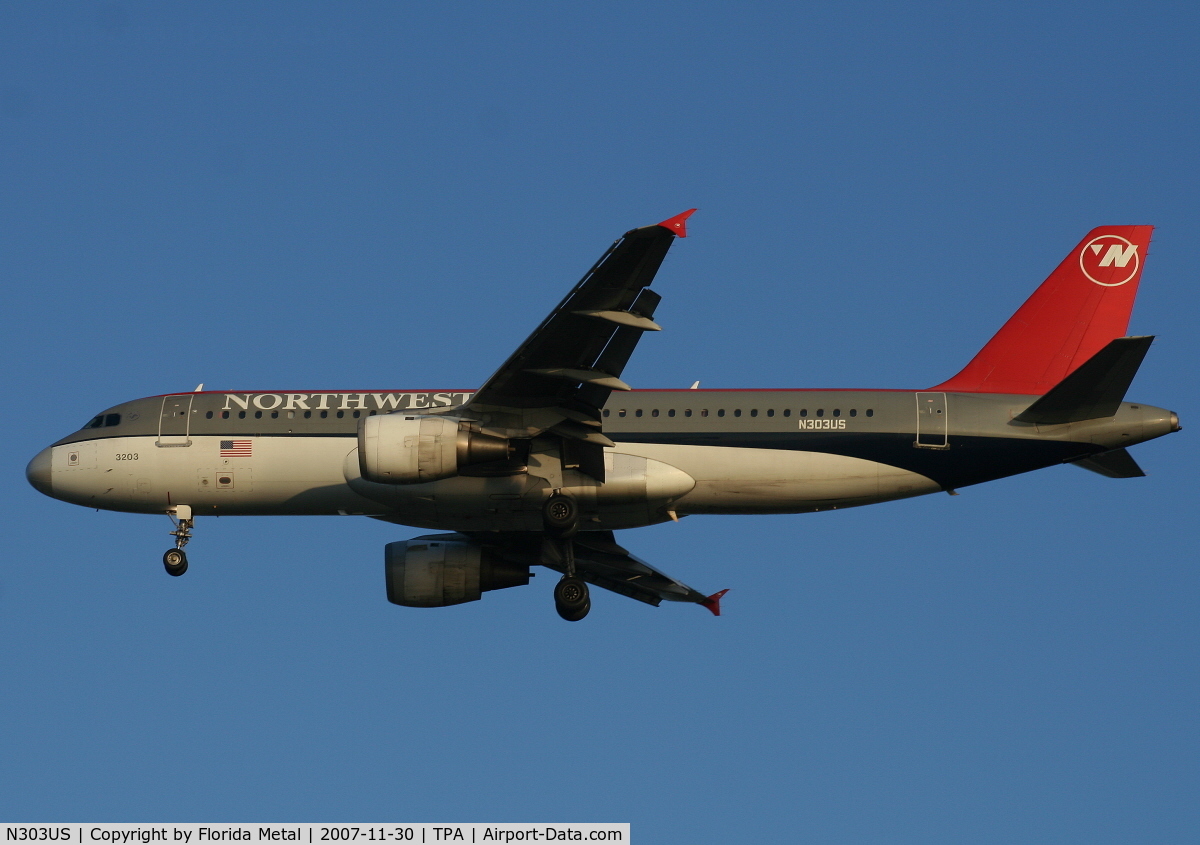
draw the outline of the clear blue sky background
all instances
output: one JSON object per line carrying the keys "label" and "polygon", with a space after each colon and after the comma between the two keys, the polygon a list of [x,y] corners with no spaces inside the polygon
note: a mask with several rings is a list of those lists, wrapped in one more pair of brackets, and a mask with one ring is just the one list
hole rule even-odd
{"label": "clear blue sky background", "polygon": [[[8,3],[0,11],[0,318],[6,429],[0,509],[0,819],[140,821],[344,820],[631,821],[638,842],[802,841],[827,843],[1200,842],[1196,395],[1200,28],[1193,4],[231,3]],[[22,476],[31,455],[111,403],[206,384],[210,389],[473,388],[483,380],[620,233],[700,206],[658,277],[664,332],[645,339],[625,378],[640,387],[928,387],[955,372],[1093,225],[1150,223],[1158,227],[1130,332],[1159,335],[1130,396],[1180,412],[1186,431],[1134,450],[1150,477],[1117,482],[1067,466],[939,496],[821,515],[695,519],[623,534],[631,550],[704,591],[731,588],[722,619],[685,605],[653,609],[605,592],[583,624],[563,624],[552,611],[550,576],[465,606],[425,612],[387,604],[381,546],[421,532],[350,517],[202,520],[184,579],[163,574],[167,518],[93,512],[37,495]]]}

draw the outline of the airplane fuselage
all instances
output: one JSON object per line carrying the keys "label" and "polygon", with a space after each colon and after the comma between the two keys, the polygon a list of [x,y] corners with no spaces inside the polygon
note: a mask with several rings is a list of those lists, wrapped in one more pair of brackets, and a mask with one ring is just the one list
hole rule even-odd
{"label": "airplane fuselage", "polygon": [[452,410],[470,398],[472,391],[193,393],[150,397],[116,405],[44,451],[30,466],[30,480],[43,492],[71,503],[110,510],[160,514],[185,504],[197,515],[365,514],[417,527],[456,531],[538,531],[547,486],[577,490],[588,529],[634,528],[689,514],[775,514],[830,510],[949,490],[1078,459],[1161,436],[1178,427],[1177,417],[1165,409],[1124,402],[1114,417],[1048,426],[1014,421],[1036,396],[891,390],[642,390],[614,394],[603,410],[603,431],[616,445],[605,450],[606,482],[598,485],[557,455],[561,466],[492,476],[462,476],[418,484],[381,484],[362,479],[357,455],[360,420],[379,414]]}

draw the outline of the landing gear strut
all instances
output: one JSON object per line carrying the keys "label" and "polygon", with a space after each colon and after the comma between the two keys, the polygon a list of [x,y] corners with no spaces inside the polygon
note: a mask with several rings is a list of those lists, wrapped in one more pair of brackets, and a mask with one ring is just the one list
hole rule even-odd
{"label": "landing gear strut", "polygon": [[181,506],[174,507],[174,514],[167,512],[176,528],[170,534],[176,538],[175,547],[164,553],[162,560],[166,571],[169,575],[177,577],[183,575],[188,569],[188,560],[183,548],[191,538],[194,521],[190,506]]}
{"label": "landing gear strut", "polygon": [[579,525],[579,511],[577,502],[572,497],[556,492],[543,505],[543,520],[546,536],[546,543],[553,548],[547,553],[556,555],[566,573],[554,588],[555,611],[566,621],[580,621],[590,612],[590,598],[587,584],[576,575],[575,569],[573,536],[577,533]]}

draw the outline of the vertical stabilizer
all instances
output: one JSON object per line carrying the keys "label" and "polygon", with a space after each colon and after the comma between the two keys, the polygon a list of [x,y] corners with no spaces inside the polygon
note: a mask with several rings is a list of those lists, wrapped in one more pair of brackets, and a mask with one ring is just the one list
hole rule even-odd
{"label": "vertical stabilizer", "polygon": [[1152,233],[1152,226],[1110,226],[1093,229],[960,373],[931,390],[1043,395],[1114,339],[1125,336]]}

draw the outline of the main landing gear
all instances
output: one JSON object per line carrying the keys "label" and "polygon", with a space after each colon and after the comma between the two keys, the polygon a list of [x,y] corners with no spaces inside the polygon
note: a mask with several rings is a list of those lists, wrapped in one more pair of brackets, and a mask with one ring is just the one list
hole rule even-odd
{"label": "main landing gear", "polygon": [[554,586],[554,597],[556,610],[560,617],[567,621],[578,621],[584,618],[590,610],[590,598],[587,584],[581,579],[569,575],[564,577]]}
{"label": "main landing gear", "polygon": [[587,584],[575,572],[573,537],[579,526],[579,512],[577,503],[572,497],[555,492],[543,505],[543,522],[546,535],[547,553],[556,556],[565,569],[565,575],[554,588],[555,611],[566,621],[580,621],[590,612],[590,597]]}
{"label": "main landing gear", "polygon": [[188,560],[183,548],[191,538],[194,521],[190,506],[181,506],[174,507],[174,513],[167,512],[176,528],[170,534],[176,538],[175,547],[164,553],[162,560],[167,574],[177,577],[183,575],[188,569]]}

